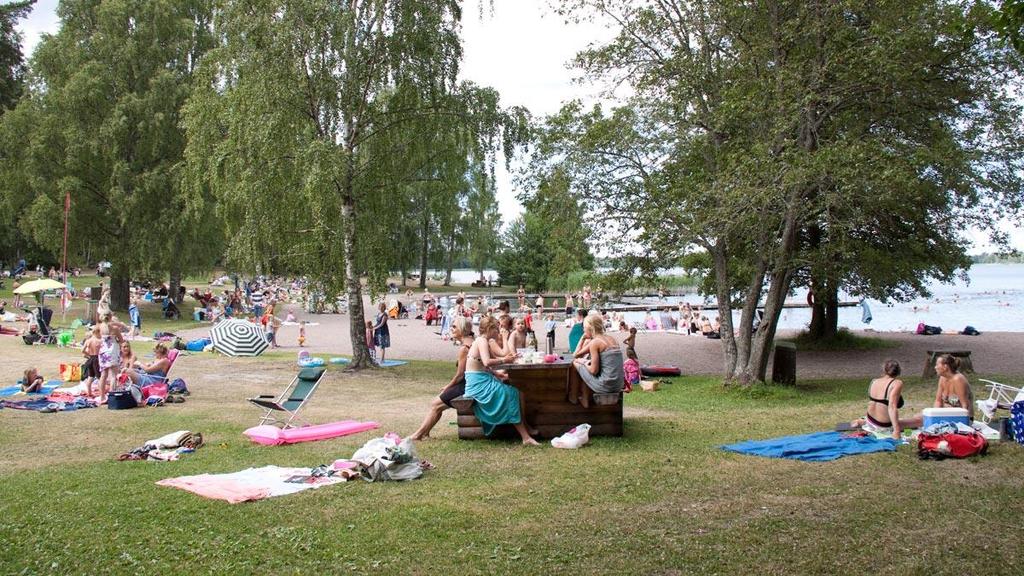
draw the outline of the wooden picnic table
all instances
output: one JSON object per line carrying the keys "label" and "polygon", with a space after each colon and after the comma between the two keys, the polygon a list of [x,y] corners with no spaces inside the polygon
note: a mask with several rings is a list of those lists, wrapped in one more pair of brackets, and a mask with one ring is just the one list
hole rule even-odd
{"label": "wooden picnic table", "polygon": [[[623,436],[623,404],[622,393],[610,394],[595,394],[589,408],[568,402],[568,387],[572,379],[581,380],[578,373],[568,358],[554,363],[524,364],[510,364],[497,367],[508,372],[509,378],[508,384],[515,386],[524,397],[526,422],[538,429],[540,438],[552,438],[560,435],[580,424],[587,423],[591,425],[590,436]],[[459,398],[452,401],[458,415],[458,433],[460,439],[484,438],[483,430],[473,411],[473,399]],[[517,437],[514,428],[509,424],[495,429],[493,437]]]}

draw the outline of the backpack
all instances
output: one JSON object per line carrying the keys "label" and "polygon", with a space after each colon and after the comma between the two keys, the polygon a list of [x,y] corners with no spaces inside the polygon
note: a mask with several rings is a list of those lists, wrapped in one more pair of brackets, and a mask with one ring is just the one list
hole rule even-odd
{"label": "backpack", "polygon": [[188,391],[187,387],[184,381],[180,378],[177,378],[170,383],[167,390],[169,394],[186,394]]}
{"label": "backpack", "polygon": [[987,452],[988,444],[987,440],[978,432],[966,433],[955,433],[951,432],[940,434],[930,434],[922,432],[918,437],[918,456],[922,459],[966,458],[971,456],[982,455]]}

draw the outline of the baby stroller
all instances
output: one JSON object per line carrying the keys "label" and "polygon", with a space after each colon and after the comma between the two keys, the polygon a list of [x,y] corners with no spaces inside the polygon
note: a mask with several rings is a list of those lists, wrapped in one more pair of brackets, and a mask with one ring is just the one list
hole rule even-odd
{"label": "baby stroller", "polygon": [[162,304],[163,315],[165,319],[180,319],[180,312],[178,308],[171,298],[164,298]]}

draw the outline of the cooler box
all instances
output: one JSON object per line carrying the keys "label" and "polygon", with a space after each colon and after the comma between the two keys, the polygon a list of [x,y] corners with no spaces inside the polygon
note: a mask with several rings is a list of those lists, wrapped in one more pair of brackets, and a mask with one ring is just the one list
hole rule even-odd
{"label": "cooler box", "polygon": [[934,424],[941,423],[954,423],[959,422],[970,426],[970,421],[968,411],[962,408],[925,408],[923,411],[923,427],[926,428]]}

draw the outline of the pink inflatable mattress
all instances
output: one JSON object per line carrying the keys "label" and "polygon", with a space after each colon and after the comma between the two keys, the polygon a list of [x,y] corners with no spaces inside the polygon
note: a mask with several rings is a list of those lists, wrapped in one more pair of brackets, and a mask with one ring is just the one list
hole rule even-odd
{"label": "pink inflatable mattress", "polygon": [[273,425],[262,425],[251,428],[242,433],[255,442],[264,445],[279,445],[334,438],[358,433],[378,428],[379,424],[375,422],[361,422],[349,420],[325,424],[287,429],[283,430]]}

